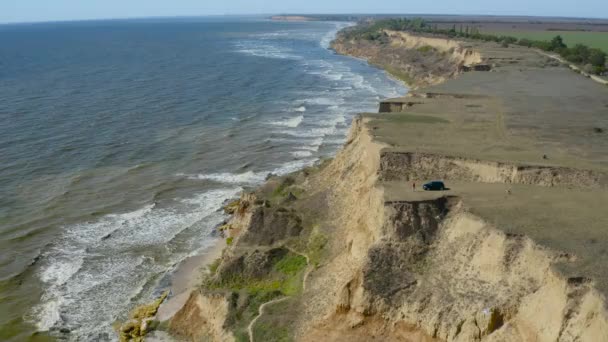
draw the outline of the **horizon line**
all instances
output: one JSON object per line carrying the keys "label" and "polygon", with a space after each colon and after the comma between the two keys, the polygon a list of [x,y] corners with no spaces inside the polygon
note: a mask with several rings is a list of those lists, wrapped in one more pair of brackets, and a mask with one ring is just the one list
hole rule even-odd
{"label": "horizon line", "polygon": [[254,13],[232,14],[212,14],[190,15],[148,16],[134,16],[98,18],[67,19],[45,20],[39,21],[35,20],[29,21],[14,21],[0,22],[0,25],[9,25],[61,23],[91,22],[98,21],[142,20],[149,19],[168,19],[191,18],[220,17],[259,17],[282,16],[341,16],[339,15],[348,16],[433,16],[456,17],[465,17],[469,16],[486,17],[521,18],[536,18],[559,19],[596,20],[604,20],[608,21],[608,17],[569,16],[509,14],[508,15],[496,14],[457,14],[435,13],[384,13],[380,12],[376,13],[357,12],[347,13],[349,12],[337,13],[314,13]]}

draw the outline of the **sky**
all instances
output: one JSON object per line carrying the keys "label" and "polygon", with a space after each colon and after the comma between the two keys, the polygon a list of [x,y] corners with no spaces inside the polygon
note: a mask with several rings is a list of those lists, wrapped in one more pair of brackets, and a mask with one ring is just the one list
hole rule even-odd
{"label": "sky", "polygon": [[608,7],[607,0],[589,0],[567,1],[544,0],[430,0],[306,0],[185,0],[0,0],[0,23],[52,21],[120,18],[220,15],[299,13],[383,13],[394,14],[470,14],[555,16],[608,18]]}

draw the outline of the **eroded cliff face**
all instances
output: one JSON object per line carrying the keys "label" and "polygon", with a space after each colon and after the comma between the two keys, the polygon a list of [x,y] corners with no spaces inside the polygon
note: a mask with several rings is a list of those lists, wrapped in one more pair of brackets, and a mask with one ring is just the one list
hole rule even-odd
{"label": "eroded cliff face", "polygon": [[[307,295],[311,302],[328,303],[324,307],[311,305],[302,309],[311,311],[310,318],[299,332],[298,339],[312,341],[329,335],[332,340],[364,341],[373,337],[393,340],[498,341],[593,341],[608,340],[608,317],[603,296],[595,290],[591,281],[583,278],[566,278],[556,272],[552,266],[557,262],[569,262],[573,256],[546,249],[524,236],[506,234],[467,211],[460,198],[440,197],[433,200],[419,200],[388,202],[381,200],[382,187],[378,179],[385,176],[386,160],[377,156],[364,161],[366,151],[377,151],[382,147],[373,142],[360,120],[353,127],[354,136],[332,164],[318,176],[321,183],[332,178],[349,185],[345,187],[329,182],[336,191],[330,204],[336,208],[334,244],[331,261],[310,278]],[[393,169],[401,168],[405,174],[420,170],[416,163],[392,160]],[[544,177],[523,177],[526,182],[550,187]],[[508,177],[486,178],[487,182],[518,179],[509,170]],[[479,179],[470,175],[470,167],[466,173],[453,172],[454,179],[462,175],[469,181]],[[463,167],[458,163],[452,163],[457,170]],[[351,206],[357,210],[342,210]],[[492,169],[490,175],[498,174]]]}
{"label": "eroded cliff face", "polygon": [[384,30],[382,38],[377,40],[353,39],[343,32],[339,33],[330,46],[338,53],[365,59],[371,64],[382,67],[390,73],[406,82],[410,87],[415,88],[431,85],[439,84],[465,70],[469,70],[473,66],[483,63],[483,59],[479,52],[465,46],[460,42],[449,39],[432,37],[418,36],[403,32]]}
{"label": "eroded cliff face", "polygon": [[469,158],[428,153],[383,151],[381,155],[380,167],[378,171],[381,180],[392,181],[408,181],[412,179],[428,179],[434,177],[441,179],[471,182],[494,183],[525,184],[541,186],[570,186],[588,188],[596,188],[605,186],[608,182],[608,178],[604,173],[585,170],[554,166],[530,165],[505,162],[487,161]]}
{"label": "eroded cliff face", "polygon": [[409,49],[417,49],[429,46],[446,55],[449,60],[456,64],[470,67],[471,66],[482,63],[483,59],[480,53],[470,48],[465,47],[462,42],[448,38],[413,35],[407,32],[385,30],[386,34],[391,38],[391,44],[395,46],[400,46]]}
{"label": "eroded cliff face", "polygon": [[[573,261],[575,256],[544,248],[525,236],[505,233],[467,210],[464,199],[454,196],[437,196],[430,199],[411,196],[402,200],[386,200],[383,182],[389,176],[394,183],[431,168],[442,170],[450,177],[470,182],[502,182],[517,179],[512,168],[483,162],[449,159],[436,161],[433,156],[386,156],[387,147],[373,140],[366,127],[365,119],[359,118],[353,122],[347,143],[334,160],[318,169],[300,172],[292,180],[274,179],[254,194],[244,194],[234,207],[234,214],[227,232],[234,240],[201,290],[194,292],[187,304],[172,320],[171,327],[177,332],[194,340],[230,341],[235,340],[271,341],[283,338],[304,341],[368,341],[372,339],[396,341],[608,341],[608,315],[604,298],[595,288],[592,280],[581,277],[567,278],[555,270],[554,264]],[[525,182],[545,186],[577,184],[555,183],[555,174],[547,177],[524,177]],[[266,287],[269,281],[292,286]],[[289,273],[280,273],[285,265],[291,265]]]}
{"label": "eroded cliff face", "polygon": [[229,316],[230,302],[228,297],[223,294],[219,294],[203,293],[197,290],[192,292],[184,307],[170,320],[170,331],[175,335],[183,339],[194,341],[224,341],[229,342],[235,340],[232,332],[224,328]]}

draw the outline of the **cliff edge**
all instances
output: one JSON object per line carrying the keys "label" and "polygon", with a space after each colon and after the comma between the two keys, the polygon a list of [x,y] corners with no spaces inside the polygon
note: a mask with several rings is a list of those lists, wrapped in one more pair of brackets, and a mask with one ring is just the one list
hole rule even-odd
{"label": "cliff edge", "polygon": [[[389,40],[368,51],[363,42],[335,41],[336,51],[362,56],[351,47],[361,46],[371,60],[398,50],[441,55],[446,67],[423,74],[424,66],[391,56],[421,87],[402,98],[383,101],[380,113],[362,114],[353,122],[346,144],[334,159],[285,177],[272,177],[261,187],[226,205],[233,217],[221,227],[229,243],[221,258],[211,265],[207,279],[168,324],[168,330],[188,340],[237,341],[553,341],[608,341],[608,314],[605,297],[608,292],[608,270],[604,264],[606,259],[608,186],[605,129],[608,125],[608,90],[529,49],[436,40],[399,32],[384,32]],[[420,189],[421,182],[442,179],[449,189],[430,193]]]}

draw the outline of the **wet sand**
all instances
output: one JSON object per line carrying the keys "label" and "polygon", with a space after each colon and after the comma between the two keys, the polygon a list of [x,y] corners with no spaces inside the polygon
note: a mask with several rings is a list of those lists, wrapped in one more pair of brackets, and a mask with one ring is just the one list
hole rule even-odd
{"label": "wet sand", "polygon": [[191,291],[197,287],[201,282],[203,277],[208,271],[207,266],[221,256],[223,250],[226,245],[225,240],[221,239],[217,239],[210,247],[200,254],[188,258],[181,262],[178,266],[172,277],[172,283],[170,287],[170,298],[164,302],[159,309],[157,315],[157,319],[161,321],[165,321],[169,319],[178,311],[182,308],[190,295]]}

